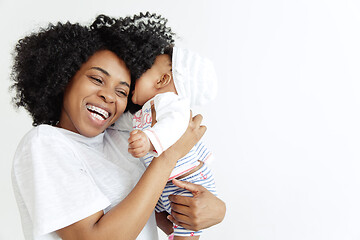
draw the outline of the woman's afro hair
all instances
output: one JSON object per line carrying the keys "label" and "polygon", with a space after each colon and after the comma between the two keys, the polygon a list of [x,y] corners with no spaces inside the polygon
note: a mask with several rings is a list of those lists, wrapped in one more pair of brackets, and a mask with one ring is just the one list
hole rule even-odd
{"label": "woman's afro hair", "polygon": [[[147,13],[141,14],[135,16],[116,19],[103,15],[99,15],[90,27],[78,24],[66,23],[49,24],[49,26],[19,40],[15,48],[14,61],[11,77],[14,83],[11,87],[17,93],[12,100],[17,107],[23,107],[29,112],[33,119],[33,125],[46,124],[55,125],[59,120],[63,102],[64,91],[69,82],[82,65],[97,51],[105,49],[112,51],[124,60],[132,75],[131,93],[134,86],[135,79],[139,78],[154,62],[156,57],[164,52],[173,42],[171,29],[166,27],[167,20],[158,15]],[[140,108],[131,102],[131,95],[130,93],[127,110],[134,112]]]}
{"label": "woman's afro hair", "polygon": [[59,119],[63,102],[63,95],[66,87],[71,79],[80,68],[83,63],[98,50],[104,47],[98,36],[94,34],[86,27],[67,22],[66,24],[59,23],[55,25],[50,24],[48,27],[19,40],[15,48],[15,52],[14,63],[12,71],[12,78],[15,83],[11,86],[16,90],[16,95],[13,100],[17,107],[23,107],[29,112],[33,119],[33,125],[46,124],[55,125]]}

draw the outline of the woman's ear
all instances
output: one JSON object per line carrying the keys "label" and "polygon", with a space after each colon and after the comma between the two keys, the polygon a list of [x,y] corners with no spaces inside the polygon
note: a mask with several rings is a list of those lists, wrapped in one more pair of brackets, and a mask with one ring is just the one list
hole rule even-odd
{"label": "woman's ear", "polygon": [[171,75],[172,74],[166,73],[164,74],[163,74],[157,82],[156,84],[156,88],[159,89],[160,89],[166,86],[170,83],[172,78]]}

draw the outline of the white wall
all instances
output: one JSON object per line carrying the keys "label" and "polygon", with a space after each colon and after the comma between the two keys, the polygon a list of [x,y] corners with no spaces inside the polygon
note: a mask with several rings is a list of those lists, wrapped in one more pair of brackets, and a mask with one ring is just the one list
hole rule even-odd
{"label": "white wall", "polygon": [[10,173],[12,157],[19,139],[31,128],[31,120],[24,111],[16,112],[10,104],[10,96],[8,92],[11,57],[10,53],[17,39],[48,22],[71,20],[88,23],[98,14],[103,13],[114,16],[122,16],[148,10],[162,14],[169,19],[169,23],[181,38],[177,44],[190,48],[208,56],[214,60],[218,72],[220,86],[218,99],[202,109],[208,129],[206,140],[218,158],[213,165],[216,174],[218,189],[227,206],[227,216],[221,224],[207,231],[202,239],[243,239],[250,240],[327,239],[360,239],[360,147],[360,67],[360,2],[353,0],[257,0],[235,1],[226,0],[138,1],[79,1],[75,0],[49,1],[28,1],[0,0],[1,45],[0,54],[1,141],[0,182],[0,240],[23,240],[19,216],[11,188]]}

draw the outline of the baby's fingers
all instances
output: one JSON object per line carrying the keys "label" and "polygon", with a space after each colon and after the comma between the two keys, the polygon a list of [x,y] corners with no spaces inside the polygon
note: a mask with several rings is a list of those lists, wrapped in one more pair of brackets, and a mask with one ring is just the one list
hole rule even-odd
{"label": "baby's fingers", "polygon": [[135,141],[131,141],[133,142],[129,143],[129,149],[135,149],[142,148],[144,146],[144,142],[141,140],[137,140]]}
{"label": "baby's fingers", "polygon": [[139,147],[141,148],[129,148],[128,151],[133,157],[139,158],[145,156],[147,152],[143,149],[145,148]]}
{"label": "baby's fingers", "polygon": [[135,130],[131,132],[130,135],[130,136],[128,140],[129,143],[134,142],[142,138],[142,135],[141,135],[139,130]]}

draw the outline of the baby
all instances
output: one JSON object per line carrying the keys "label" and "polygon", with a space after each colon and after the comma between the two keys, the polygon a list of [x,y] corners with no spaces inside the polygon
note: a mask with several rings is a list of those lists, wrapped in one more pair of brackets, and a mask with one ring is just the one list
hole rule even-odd
{"label": "baby", "polygon": [[[186,130],[191,114],[190,107],[204,104],[215,97],[217,88],[217,80],[213,65],[209,60],[201,57],[193,52],[175,47],[170,47],[166,53],[157,56],[152,66],[136,81],[132,99],[134,103],[142,106],[142,109],[135,113],[133,120],[133,128],[135,129],[131,134],[129,140],[129,151],[134,157],[141,158],[148,167],[153,158],[158,156],[177,141]],[[204,162],[212,158],[212,154],[204,144],[200,141],[196,145],[187,155],[178,161],[176,166],[171,174],[169,179],[178,178],[184,181],[192,182],[203,186],[216,195],[215,183],[210,170]],[[160,212],[167,211],[170,215],[171,211],[170,203],[167,197],[172,194],[177,195],[193,196],[189,191],[176,187],[170,180],[166,186],[155,208],[156,212]],[[198,239],[201,231],[192,231],[176,225],[173,226],[175,239],[179,236],[186,237],[193,237],[190,239]]]}

